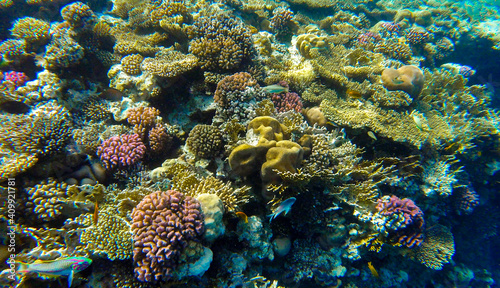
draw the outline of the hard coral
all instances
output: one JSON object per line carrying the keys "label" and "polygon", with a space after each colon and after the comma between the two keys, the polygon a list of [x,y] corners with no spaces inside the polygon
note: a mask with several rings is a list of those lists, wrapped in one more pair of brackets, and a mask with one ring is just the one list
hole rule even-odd
{"label": "hard coral", "polygon": [[295,173],[300,165],[303,159],[304,151],[300,145],[292,141],[284,140],[276,143],[276,147],[273,147],[268,150],[266,154],[266,162],[263,163],[261,169],[261,176],[264,183],[278,183],[282,179],[277,172],[288,172]]}
{"label": "hard coral", "polygon": [[197,67],[199,63],[198,58],[192,54],[184,54],[178,51],[168,49],[160,51],[156,54],[154,58],[146,58],[142,63],[141,68],[145,71],[151,72],[153,74],[161,77],[172,78],[178,76],[191,70]]}
{"label": "hard coral", "polygon": [[134,240],[134,260],[136,264],[135,272],[139,280],[143,281],[152,282],[169,279],[177,265],[182,252],[188,245],[188,241],[198,241],[204,230],[203,215],[200,210],[200,203],[195,199],[173,190],[165,192],[158,191],[147,196],[133,209],[132,216],[133,221],[132,228]]}
{"label": "hard coral", "polygon": [[450,262],[455,252],[453,233],[446,227],[438,224],[427,229],[425,233],[426,238],[422,245],[416,250],[416,257],[420,262],[429,268],[436,270],[441,270],[445,264]]}
{"label": "hard coral", "polygon": [[92,28],[96,21],[96,17],[94,13],[89,6],[81,2],[74,2],[65,6],[61,10],[61,14],[62,18],[70,24],[72,28],[81,29]]}
{"label": "hard coral", "polygon": [[57,68],[55,67],[67,68],[75,65],[79,63],[84,56],[84,50],[82,46],[78,44],[75,40],[70,37],[68,29],[61,29],[56,32],[52,34],[52,38],[47,47],[44,57],[45,61],[44,66],[46,68]]}
{"label": "hard coral", "polygon": [[257,81],[247,72],[241,72],[225,77],[220,81],[218,82],[216,90],[214,96],[214,101],[223,107],[227,105],[228,102],[227,95],[230,92],[239,91],[243,91],[249,87],[258,87]]}
{"label": "hard coral", "polygon": [[106,169],[109,170],[125,168],[137,163],[141,160],[145,152],[146,147],[136,133],[131,135],[124,135],[111,137],[103,142],[97,149],[97,154]]}
{"label": "hard coral", "polygon": [[66,194],[67,184],[56,182],[55,179],[50,178],[34,186],[26,189],[26,192],[28,196],[28,201],[26,204],[27,209],[33,207],[33,211],[37,216],[38,218],[44,221],[48,221],[53,220],[62,215],[63,205],[66,200]]}
{"label": "hard coral", "polygon": [[23,18],[17,19],[13,26],[11,30],[11,34],[15,37],[24,39],[29,43],[35,43],[40,42],[42,43],[50,39],[49,33],[50,27],[49,23],[35,18],[29,17],[25,17]]}
{"label": "hard coral", "polygon": [[146,140],[145,138],[148,132],[155,124],[156,118],[159,116],[160,112],[157,108],[151,107],[140,106],[138,107],[129,109],[127,112],[127,120],[129,124],[134,125],[134,132],[138,134],[144,142]]}
{"label": "hard coral", "polygon": [[401,199],[394,195],[389,198],[380,198],[376,207],[380,214],[384,216],[390,216],[396,214],[404,219],[400,227],[398,227],[396,232],[393,236],[400,244],[412,248],[421,244],[423,240],[423,232],[424,224],[423,213],[420,209],[412,200],[407,198]]}
{"label": "hard coral", "polygon": [[400,69],[386,68],[382,73],[382,81],[385,88],[391,91],[397,90],[401,90],[407,92],[410,96],[415,97],[419,95],[422,90],[424,83],[424,75],[421,69],[416,66],[412,65],[407,65],[399,68]]}
{"label": "hard coral", "polygon": [[297,93],[293,92],[286,92],[284,93],[273,93],[272,95],[272,99],[274,106],[279,113],[287,112],[288,111],[293,110],[300,113],[302,110],[303,105],[300,97]]}
{"label": "hard coral", "polygon": [[217,127],[209,125],[196,125],[190,132],[186,142],[187,148],[197,156],[203,158],[210,158],[214,157],[219,154],[224,145],[222,132]]}
{"label": "hard coral", "polygon": [[132,234],[130,228],[130,224],[123,218],[117,215],[113,212],[109,210],[101,210],[97,215],[98,222],[93,225],[93,214],[86,214],[78,217],[76,220],[87,227],[82,230],[80,237],[80,242],[86,246],[85,249],[86,250],[93,254],[102,254],[106,255],[108,259],[113,260],[119,259],[122,260],[131,258],[132,254]]}
{"label": "hard coral", "polygon": [[327,41],[326,37],[321,36],[317,36],[313,34],[302,34],[298,36],[297,37],[295,46],[303,57],[308,59],[312,58],[311,52],[310,54],[311,49],[328,49]]}
{"label": "hard coral", "polygon": [[121,60],[122,70],[126,73],[132,75],[137,75],[141,74],[141,63],[143,62],[144,58],[144,57],[139,54],[133,54],[125,56]]}
{"label": "hard coral", "polygon": [[249,57],[252,46],[251,34],[241,21],[222,13],[209,16],[203,16],[197,19],[187,32],[190,39],[189,51],[199,58],[202,68],[210,71],[230,70],[238,67],[245,59]]}

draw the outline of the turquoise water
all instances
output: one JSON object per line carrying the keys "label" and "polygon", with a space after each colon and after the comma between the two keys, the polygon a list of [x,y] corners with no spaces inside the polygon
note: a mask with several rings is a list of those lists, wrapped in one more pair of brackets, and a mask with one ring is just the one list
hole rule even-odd
{"label": "turquoise water", "polygon": [[500,173],[500,72],[500,20],[498,3],[490,1],[381,1],[245,0],[208,1],[126,0],[74,2],[65,0],[0,0],[0,202],[0,287],[438,287],[497,287],[500,280],[498,228]]}

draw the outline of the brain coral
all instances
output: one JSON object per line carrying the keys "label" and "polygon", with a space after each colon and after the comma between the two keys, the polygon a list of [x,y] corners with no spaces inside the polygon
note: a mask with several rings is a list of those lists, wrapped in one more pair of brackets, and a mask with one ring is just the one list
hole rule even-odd
{"label": "brain coral", "polygon": [[199,58],[203,69],[216,71],[233,69],[238,67],[244,59],[249,58],[252,45],[251,33],[238,19],[225,14],[222,13],[218,14],[199,17],[189,29],[188,34],[191,40],[190,42],[189,51]]}
{"label": "brain coral", "polygon": [[132,227],[134,242],[134,260],[136,264],[135,272],[139,280],[143,281],[152,282],[167,279],[171,276],[178,263],[180,255],[187,246],[189,241],[198,241],[204,230],[204,222],[199,203],[196,199],[173,190],[165,192],[157,191],[145,197],[136,207],[132,213],[133,222]]}
{"label": "brain coral", "polygon": [[97,153],[104,167],[108,170],[124,168],[131,166],[141,160],[145,152],[146,147],[145,146],[137,134],[128,135],[124,135],[111,137],[103,142],[97,149]]}
{"label": "brain coral", "polygon": [[190,132],[186,142],[188,148],[192,152],[197,156],[203,158],[209,158],[214,157],[219,154],[223,146],[223,136],[221,131],[216,126],[206,125],[196,125]]}

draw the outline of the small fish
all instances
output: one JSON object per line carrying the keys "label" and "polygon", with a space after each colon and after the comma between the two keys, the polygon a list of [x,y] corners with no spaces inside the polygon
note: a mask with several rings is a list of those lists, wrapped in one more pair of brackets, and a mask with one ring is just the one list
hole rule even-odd
{"label": "small fish", "polygon": [[419,116],[413,115],[412,116],[412,117],[416,125],[419,130],[423,131],[423,124],[422,120]]}
{"label": "small fish", "polygon": [[377,138],[373,132],[372,131],[368,131],[367,134],[368,136],[374,140],[377,140]]}
{"label": "small fish", "polygon": [[296,199],[295,197],[291,197],[281,203],[277,209],[270,215],[267,216],[271,217],[269,221],[271,224],[271,221],[282,213],[285,212],[285,216],[291,210],[291,206],[295,203]]}
{"label": "small fish", "polygon": [[125,95],[122,91],[112,88],[107,88],[102,92],[101,92],[99,97],[102,99],[113,101],[121,101],[124,95]]}
{"label": "small fish", "polygon": [[71,286],[73,280],[74,274],[79,272],[87,268],[91,265],[92,261],[91,259],[84,257],[66,257],[55,260],[47,261],[35,261],[34,263],[30,264],[19,262],[20,266],[18,268],[17,272],[22,274],[27,273],[36,273],[43,276],[68,276],[68,287],[72,287]]}
{"label": "small fish", "polygon": [[248,223],[248,216],[243,212],[239,211],[235,213],[238,217],[246,223]]}
{"label": "small fish", "polygon": [[379,276],[378,272],[375,268],[371,262],[366,263],[368,264],[368,267],[374,277],[379,278]]}
{"label": "small fish", "polygon": [[93,217],[93,224],[96,225],[97,225],[98,221],[98,210],[99,212],[98,206],[98,202],[96,201],[95,203]]}
{"label": "small fish", "polygon": [[30,111],[30,106],[22,102],[13,100],[9,100],[0,104],[0,110],[2,110],[8,113],[13,114],[24,114]]}
{"label": "small fish", "polygon": [[358,91],[350,89],[348,89],[346,93],[348,97],[349,97],[353,99],[357,99],[362,98],[362,94]]}
{"label": "small fish", "polygon": [[260,276],[256,276],[252,278],[248,281],[253,282],[259,281],[260,282],[265,282],[266,278],[262,276],[258,275]]}
{"label": "small fish", "polygon": [[287,92],[289,91],[287,87],[285,87],[275,84],[267,86],[266,86],[262,88],[265,92],[270,93],[278,93],[278,94],[283,92]]}

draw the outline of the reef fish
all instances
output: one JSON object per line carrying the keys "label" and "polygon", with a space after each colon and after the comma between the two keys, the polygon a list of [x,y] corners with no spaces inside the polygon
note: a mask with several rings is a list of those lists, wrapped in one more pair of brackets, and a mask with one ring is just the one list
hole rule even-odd
{"label": "reef fish", "polygon": [[290,211],[293,204],[295,203],[296,199],[295,197],[291,197],[286,200],[282,202],[279,206],[269,217],[271,217],[269,221],[271,224],[271,221],[282,213],[285,212],[285,215]]}
{"label": "reef fish", "polygon": [[243,212],[239,211],[235,213],[238,217],[246,223],[248,223],[248,216]]}
{"label": "reef fish", "polygon": [[266,86],[262,88],[265,92],[270,93],[279,93],[277,94],[284,92],[288,92],[288,88],[275,84],[267,86]]}
{"label": "reef fish", "polygon": [[30,264],[19,262],[20,266],[18,268],[17,273],[36,273],[43,276],[53,277],[62,276],[68,276],[68,287],[72,287],[71,286],[73,279],[75,273],[79,272],[87,268],[92,264],[92,260],[86,257],[66,257],[55,260],[43,261],[35,261],[34,263]]}
{"label": "reef fish", "polygon": [[378,272],[375,268],[371,262],[368,262],[367,264],[369,269],[374,277],[379,278],[379,276]]}

